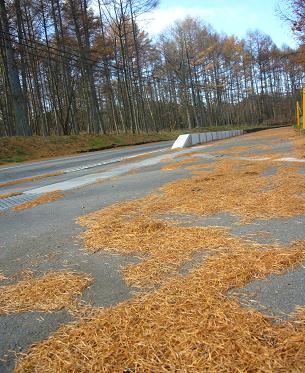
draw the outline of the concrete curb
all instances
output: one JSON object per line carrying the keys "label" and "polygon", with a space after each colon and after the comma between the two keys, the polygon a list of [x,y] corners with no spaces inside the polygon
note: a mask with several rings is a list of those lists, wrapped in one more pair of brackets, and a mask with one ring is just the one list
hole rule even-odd
{"label": "concrete curb", "polygon": [[179,136],[174,143],[172,147],[172,149],[189,147],[195,145],[204,143],[217,140],[221,140],[223,139],[241,135],[244,133],[244,130],[233,130],[229,131],[225,131],[209,132],[200,133],[184,134]]}

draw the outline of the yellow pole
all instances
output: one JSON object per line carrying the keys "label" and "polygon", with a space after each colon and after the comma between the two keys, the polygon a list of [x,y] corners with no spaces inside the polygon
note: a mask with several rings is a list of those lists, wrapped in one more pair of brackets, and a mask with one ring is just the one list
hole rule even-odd
{"label": "yellow pole", "polygon": [[302,110],[303,124],[303,129],[305,129],[305,88],[303,88],[303,106]]}
{"label": "yellow pole", "polygon": [[300,112],[299,103],[297,100],[296,105],[296,109],[297,123],[297,127],[299,130],[300,126]]}

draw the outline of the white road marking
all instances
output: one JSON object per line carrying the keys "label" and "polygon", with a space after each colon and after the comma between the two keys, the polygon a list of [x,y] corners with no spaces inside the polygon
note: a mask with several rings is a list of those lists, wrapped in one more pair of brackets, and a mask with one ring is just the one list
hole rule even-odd
{"label": "white road marking", "polygon": [[[85,154],[67,156],[63,157],[46,159],[47,160],[38,160],[34,162],[28,163],[26,162],[19,165],[15,165],[11,166],[3,167],[0,166],[0,172],[4,170],[12,170],[16,168],[31,166],[42,165],[46,163],[51,163],[51,164],[62,161],[69,160],[77,160],[77,159],[93,157],[100,153],[105,154],[113,153],[117,152],[122,151],[122,147],[117,147],[119,148],[114,148],[107,150],[102,150],[90,152],[86,152]],[[154,143],[146,143],[148,144],[143,144],[140,146],[148,146]],[[138,145],[132,145],[128,147],[131,148],[136,146]],[[164,149],[160,149],[161,152]],[[171,147],[167,148],[165,149],[171,149],[169,148]],[[158,151],[160,150],[156,150],[154,151]]]}
{"label": "white road marking", "polygon": [[282,158],[276,159],[276,161],[281,161],[292,162],[296,162],[305,163],[305,159],[299,159],[292,157],[286,157]]}
{"label": "white road marking", "polygon": [[135,158],[140,156],[147,155],[159,152],[163,152],[168,150],[171,148],[166,148],[164,149],[160,149],[148,152],[140,153],[135,155],[113,159],[108,161],[100,162],[92,164],[80,166],[78,167],[69,168],[63,171],[65,173],[75,172],[77,171],[84,170],[100,166],[112,164],[131,159]]}

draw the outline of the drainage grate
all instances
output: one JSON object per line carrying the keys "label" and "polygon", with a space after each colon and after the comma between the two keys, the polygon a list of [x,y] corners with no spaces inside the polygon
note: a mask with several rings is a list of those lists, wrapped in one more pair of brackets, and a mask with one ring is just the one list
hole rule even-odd
{"label": "drainage grate", "polygon": [[29,201],[37,197],[37,194],[25,194],[27,195],[21,194],[23,195],[14,196],[1,199],[0,200],[0,211],[6,210],[25,202]]}

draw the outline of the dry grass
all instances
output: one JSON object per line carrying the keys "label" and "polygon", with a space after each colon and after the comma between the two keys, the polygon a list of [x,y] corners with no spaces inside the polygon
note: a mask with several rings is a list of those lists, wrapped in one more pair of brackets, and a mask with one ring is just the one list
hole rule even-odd
{"label": "dry grass", "polygon": [[20,179],[14,180],[0,184],[0,188],[11,186],[19,184],[22,184],[39,180],[51,177],[58,176],[64,174],[64,172],[63,171],[59,171],[57,172],[49,173],[35,176],[33,177]]}
{"label": "dry grass", "polygon": [[20,195],[23,193],[21,192],[7,192],[9,193],[0,194],[0,199],[8,198],[14,196]]}
{"label": "dry grass", "polygon": [[30,201],[25,202],[10,209],[13,211],[17,211],[30,208],[35,207],[39,205],[52,202],[57,200],[63,197],[63,193],[59,191],[56,191],[52,192],[46,193],[37,198]]}
{"label": "dry grass", "polygon": [[16,284],[4,286],[0,287],[0,314],[6,314],[18,312],[33,311],[50,311],[59,310],[70,305],[81,292],[81,291],[92,283],[92,279],[90,277],[71,272],[65,272],[50,272],[41,277],[31,277]]}

